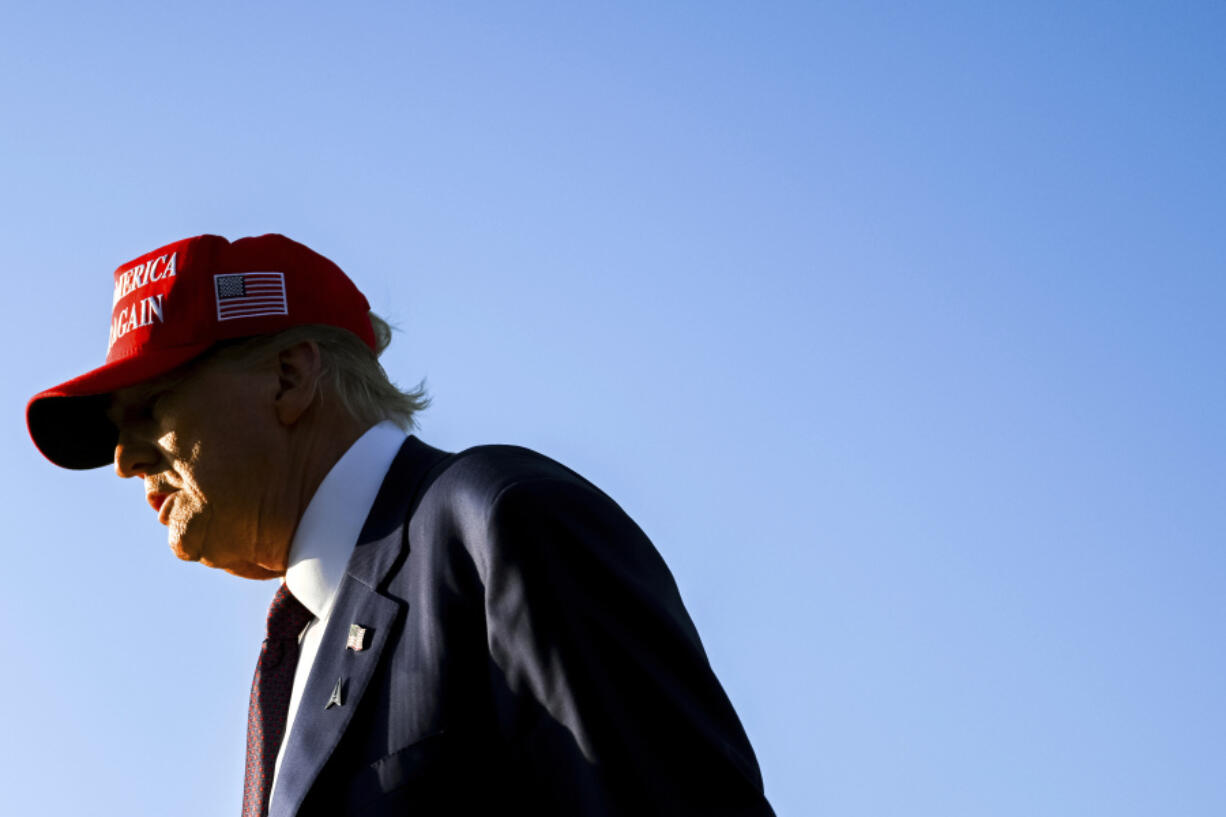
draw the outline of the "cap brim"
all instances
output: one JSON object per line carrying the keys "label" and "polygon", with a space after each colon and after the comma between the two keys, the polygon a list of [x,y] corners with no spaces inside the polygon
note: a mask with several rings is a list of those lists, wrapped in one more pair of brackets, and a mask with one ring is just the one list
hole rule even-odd
{"label": "cap brim", "polygon": [[111,393],[119,389],[130,387],[167,373],[197,357],[209,348],[209,343],[151,351],[114,361],[33,396],[27,407],[27,425],[33,442],[47,459],[61,467],[80,470],[100,467],[113,462],[118,430],[107,416]]}

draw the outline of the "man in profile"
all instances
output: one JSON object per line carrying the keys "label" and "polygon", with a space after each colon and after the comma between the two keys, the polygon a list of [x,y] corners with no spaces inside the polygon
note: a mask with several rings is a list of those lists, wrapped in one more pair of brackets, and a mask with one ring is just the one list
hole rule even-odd
{"label": "man in profile", "polygon": [[484,446],[450,455],[407,435],[426,397],[394,387],[377,361],[391,334],[352,282],[330,260],[279,234],[234,241],[204,234],[153,251],[117,269],[106,364],[33,397],[26,413],[31,436],[46,458],[76,470],[113,464],[120,477],[139,477],[177,556],[251,579],[282,578],[271,606],[250,700],[243,816],[447,814],[670,815],[770,814],[756,761],[741,725],[712,671],[667,567],[636,524],[591,483],[552,460],[520,447]]}

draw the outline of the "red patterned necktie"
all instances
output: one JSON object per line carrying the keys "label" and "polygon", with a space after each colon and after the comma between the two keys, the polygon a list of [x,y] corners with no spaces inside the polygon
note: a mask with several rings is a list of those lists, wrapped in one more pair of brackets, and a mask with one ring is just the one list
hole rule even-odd
{"label": "red patterned necktie", "polygon": [[277,755],[283,738],[299,650],[298,637],[314,615],[292,595],[286,585],[282,583],[270,606],[267,621],[267,636],[263,643],[255,674],[250,698],[242,817],[264,817],[267,813]]}

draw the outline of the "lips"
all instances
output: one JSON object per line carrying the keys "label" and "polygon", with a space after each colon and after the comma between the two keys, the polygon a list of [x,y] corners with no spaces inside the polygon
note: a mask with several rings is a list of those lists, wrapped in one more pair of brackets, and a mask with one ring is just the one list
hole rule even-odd
{"label": "lips", "polygon": [[158,514],[159,520],[165,525],[165,522],[163,510],[167,501],[172,495],[170,492],[153,492],[146,495],[148,503]]}

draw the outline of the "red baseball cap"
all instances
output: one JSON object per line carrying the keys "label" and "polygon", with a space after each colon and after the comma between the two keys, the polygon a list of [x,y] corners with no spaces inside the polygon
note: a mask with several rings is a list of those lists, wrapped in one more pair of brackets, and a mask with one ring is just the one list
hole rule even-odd
{"label": "red baseball cap", "polygon": [[111,392],[155,378],[199,356],[219,341],[278,332],[302,324],[325,324],[352,331],[373,350],[377,349],[366,299],[337,265],[305,246],[277,233],[229,242],[220,236],[202,235],[166,245],[119,267],[114,274],[114,293],[108,349],[104,365],[34,396],[27,407],[27,427],[36,446],[53,464],[72,469],[96,468],[112,462],[118,431],[106,416]]}

